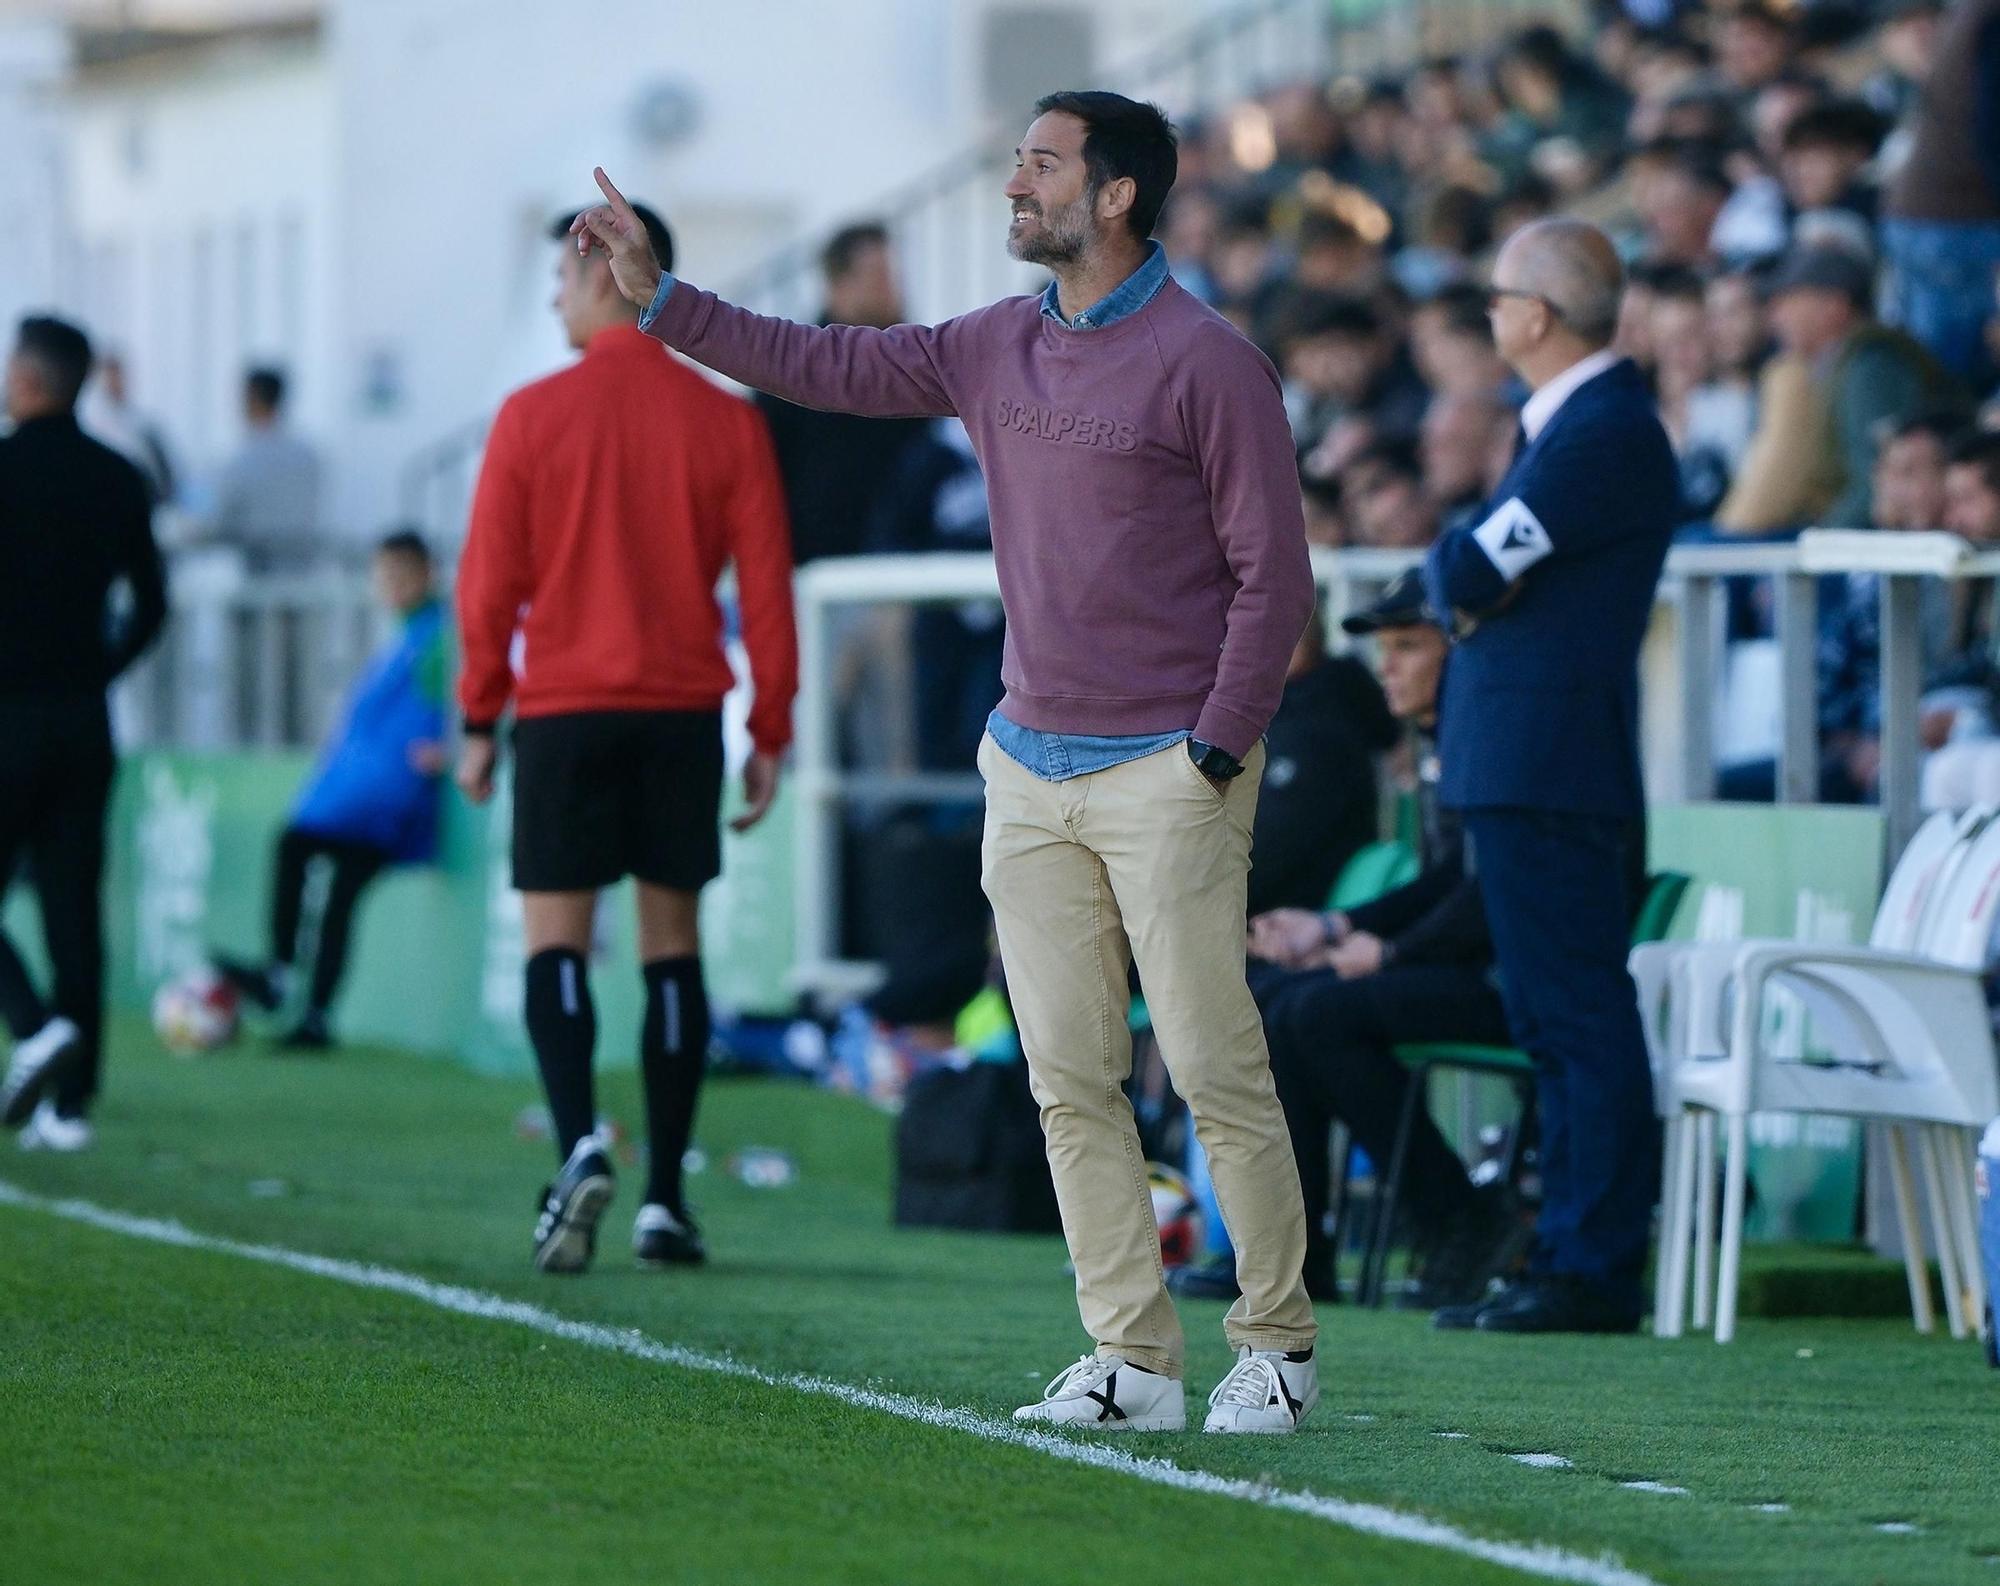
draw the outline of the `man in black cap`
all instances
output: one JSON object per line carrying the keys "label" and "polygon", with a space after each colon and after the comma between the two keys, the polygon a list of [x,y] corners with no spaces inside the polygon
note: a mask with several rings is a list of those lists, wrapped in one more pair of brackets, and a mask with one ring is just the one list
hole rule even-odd
{"label": "man in black cap", "polygon": [[[1324,1227],[1329,1198],[1331,1125],[1339,1120],[1375,1163],[1389,1162],[1410,1077],[1393,1053],[1399,1043],[1440,1041],[1511,1045],[1504,1009],[1491,979],[1492,951],[1477,883],[1467,869],[1459,818],[1436,801],[1435,723],[1448,640],[1425,607],[1421,576],[1413,570],[1395,580],[1375,603],[1343,620],[1345,632],[1376,639],[1378,672],[1392,711],[1414,731],[1423,867],[1415,880],[1366,905],[1346,911],[1270,910],[1250,920],[1251,984],[1258,997],[1277,1085],[1300,1170],[1307,1214],[1306,1282],[1314,1299],[1334,1299],[1334,1255]],[[1425,1256],[1417,1303],[1425,1309],[1475,1298],[1520,1248],[1526,1235],[1503,1185],[1478,1188],[1427,1112],[1419,1112],[1406,1149],[1403,1202]],[[1175,1284],[1180,1293],[1234,1293],[1229,1269],[1191,1269]]]}
{"label": "man in black cap", "polygon": [[1844,247],[1814,244],[1789,253],[1768,286],[1771,321],[1781,348],[1760,379],[1760,425],[1731,490],[1716,513],[1716,523],[1728,532],[1761,533],[1809,526],[1867,528],[1877,434],[1915,414],[1960,400],[1956,388],[1923,347],[1899,330],[1881,324],[1873,317],[1874,276],[1869,264]]}

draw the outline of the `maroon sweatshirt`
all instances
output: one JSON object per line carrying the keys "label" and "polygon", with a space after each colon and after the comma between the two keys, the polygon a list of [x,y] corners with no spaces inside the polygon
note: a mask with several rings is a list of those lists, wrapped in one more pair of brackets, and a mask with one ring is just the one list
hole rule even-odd
{"label": "maroon sweatshirt", "polygon": [[1189,729],[1241,759],[1262,735],[1280,699],[1290,656],[1315,603],[1292,440],[1273,366],[1227,322],[1170,280],[1143,309],[1099,329],[1071,330],[1041,314],[1036,296],[1007,299],[934,327],[813,327],[753,314],[679,281],[648,328],[655,337],[725,376],[807,407],[880,416],[960,416],[985,474],[998,576],[1007,621],[1002,712],[1020,726],[1052,732],[1118,736]]}

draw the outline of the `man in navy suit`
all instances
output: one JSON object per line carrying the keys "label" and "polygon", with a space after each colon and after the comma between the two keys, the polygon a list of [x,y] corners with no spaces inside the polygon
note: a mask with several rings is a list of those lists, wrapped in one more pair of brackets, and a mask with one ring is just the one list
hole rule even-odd
{"label": "man in navy suit", "polygon": [[1633,905],[1625,863],[1644,806],[1639,762],[1637,660],[1679,502],[1675,460],[1641,373],[1610,350],[1623,280],[1618,258],[1603,233],[1581,222],[1554,218],[1515,232],[1497,256],[1488,306],[1498,350],[1531,388],[1514,463],[1480,518],[1439,538],[1425,566],[1426,587],[1437,610],[1451,614],[1457,642],[1444,687],[1441,802],[1462,810],[1500,969],[1510,1028],[1537,1063],[1545,1196],[1530,1275],[1482,1302],[1437,1312],[1437,1325],[1512,1332],[1624,1332],[1636,1330],[1660,1144],[1635,990],[1625,967]]}

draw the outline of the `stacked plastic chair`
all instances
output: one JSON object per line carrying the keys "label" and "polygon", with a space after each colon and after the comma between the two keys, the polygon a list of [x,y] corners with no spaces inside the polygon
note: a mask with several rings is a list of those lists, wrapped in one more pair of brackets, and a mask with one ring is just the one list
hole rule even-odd
{"label": "stacked plastic chair", "polygon": [[[1921,1165],[1952,1335],[1962,1338],[1985,1307],[1972,1203],[1972,1140],[2000,1108],[2000,1069],[1982,979],[2000,905],[2000,823],[1989,808],[1927,820],[1895,867],[1865,948],[1779,940],[1659,944],[1635,949],[1632,961],[1654,1065],[1656,1099],[1666,1130],[1655,1302],[1655,1334],[1679,1337],[1687,1314],[1692,1260],[1694,1326],[1707,1327],[1712,1306],[1716,1341],[1734,1337],[1745,1201],[1749,1114],[1761,1110],[1849,1116],[1875,1126],[1882,1144],[1902,1236],[1915,1324],[1926,1333],[1936,1326],[1910,1160],[1913,1146]],[[1781,987],[1801,1000],[1826,1058],[1798,1059],[1767,1048],[1764,1023],[1770,994]],[[1717,1129],[1727,1136],[1719,1231],[1714,1193]]]}

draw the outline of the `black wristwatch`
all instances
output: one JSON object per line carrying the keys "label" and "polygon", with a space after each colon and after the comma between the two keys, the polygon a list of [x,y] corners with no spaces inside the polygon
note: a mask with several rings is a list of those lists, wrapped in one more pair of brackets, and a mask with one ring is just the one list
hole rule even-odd
{"label": "black wristwatch", "polygon": [[1223,749],[1191,736],[1187,741],[1188,753],[1196,768],[1204,775],[1215,781],[1231,780],[1243,772],[1245,765]]}

